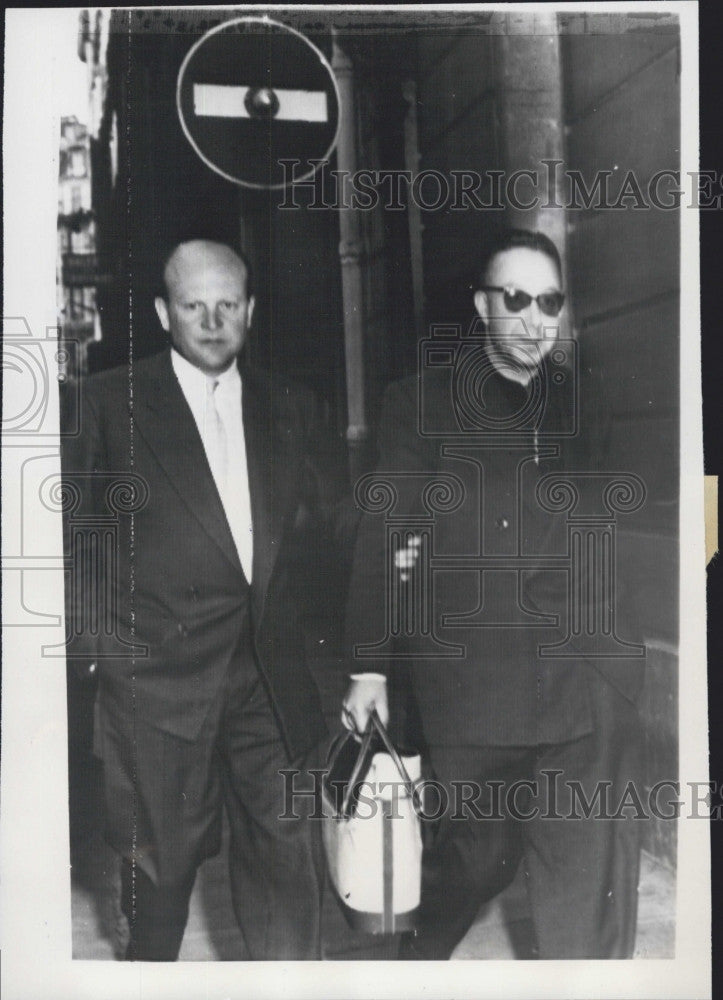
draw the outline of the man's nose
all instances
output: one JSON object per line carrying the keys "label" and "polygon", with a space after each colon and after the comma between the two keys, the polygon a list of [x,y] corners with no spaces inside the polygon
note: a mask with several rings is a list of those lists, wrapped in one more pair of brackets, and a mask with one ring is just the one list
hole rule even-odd
{"label": "man's nose", "polygon": [[204,307],[203,314],[203,324],[204,328],[212,331],[217,329],[222,324],[222,319],[220,309],[215,308]]}
{"label": "man's nose", "polygon": [[533,299],[527,309],[525,318],[526,322],[528,335],[536,340],[541,340],[544,334],[542,320],[542,314],[537,301]]}
{"label": "man's nose", "polygon": [[531,318],[536,331],[540,329],[542,324],[542,314],[539,306],[537,300],[533,299],[530,305]]}

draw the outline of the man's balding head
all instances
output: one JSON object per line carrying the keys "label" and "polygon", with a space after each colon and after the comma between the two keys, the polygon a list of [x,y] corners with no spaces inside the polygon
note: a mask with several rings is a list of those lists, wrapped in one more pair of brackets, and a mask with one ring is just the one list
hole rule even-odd
{"label": "man's balding head", "polygon": [[227,244],[205,239],[193,239],[176,245],[166,259],[163,274],[166,296],[159,295],[155,300],[156,310],[163,328],[169,333],[175,349],[190,362],[207,374],[218,374],[230,367],[243,347],[253,314],[254,300],[248,291],[249,269],[244,257]]}

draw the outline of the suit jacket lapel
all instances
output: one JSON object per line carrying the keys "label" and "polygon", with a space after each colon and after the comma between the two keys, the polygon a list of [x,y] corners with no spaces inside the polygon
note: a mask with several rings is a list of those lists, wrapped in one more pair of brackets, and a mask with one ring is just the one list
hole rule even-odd
{"label": "suit jacket lapel", "polygon": [[172,369],[170,351],[166,351],[138,377],[132,410],[134,422],[182,499],[192,511],[205,530],[237,570],[242,572],[237,552],[194,419]]}

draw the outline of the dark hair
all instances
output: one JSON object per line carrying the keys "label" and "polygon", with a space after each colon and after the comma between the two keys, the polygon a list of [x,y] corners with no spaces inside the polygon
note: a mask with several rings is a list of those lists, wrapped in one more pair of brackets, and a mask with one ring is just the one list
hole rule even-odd
{"label": "dark hair", "polygon": [[186,243],[201,241],[216,243],[231,249],[244,265],[246,273],[246,294],[249,299],[254,293],[254,277],[252,268],[249,260],[236,241],[218,233],[212,228],[195,227],[168,236],[164,239],[160,246],[157,258],[158,263],[154,283],[154,295],[167,300],[168,292],[165,277],[167,265],[178,247]]}
{"label": "dark hair", "polygon": [[494,237],[488,248],[484,258],[483,265],[478,276],[479,286],[483,286],[486,282],[487,272],[494,257],[505,251],[518,248],[525,248],[543,253],[551,259],[558,270],[558,274],[562,277],[562,268],[560,256],[557,248],[550,238],[541,232],[517,229],[504,230]]}

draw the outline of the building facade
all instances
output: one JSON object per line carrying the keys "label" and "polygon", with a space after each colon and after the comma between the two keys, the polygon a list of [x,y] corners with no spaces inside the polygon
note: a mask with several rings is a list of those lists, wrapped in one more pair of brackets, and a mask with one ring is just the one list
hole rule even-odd
{"label": "building facade", "polygon": [[87,371],[87,346],[101,335],[96,306],[96,232],[92,193],[88,128],[74,116],[62,118],[59,157],[58,220],[58,306],[60,337],[72,349],[66,352],[69,362],[68,376],[79,376]]}

